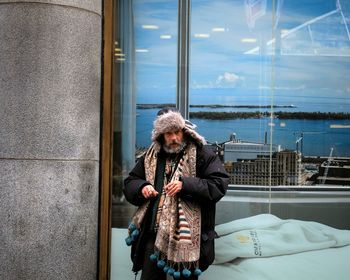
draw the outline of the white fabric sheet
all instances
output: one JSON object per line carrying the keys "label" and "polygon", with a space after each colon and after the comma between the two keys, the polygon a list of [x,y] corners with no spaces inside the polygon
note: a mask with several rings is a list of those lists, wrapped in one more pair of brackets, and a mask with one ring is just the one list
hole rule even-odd
{"label": "white fabric sheet", "polygon": [[228,262],[238,258],[266,257],[291,254],[328,248],[345,246],[350,244],[350,231],[336,229],[319,223],[289,219],[290,220],[282,220],[275,216],[268,214],[262,214],[244,219],[241,219],[217,226],[216,230],[220,238],[216,239],[215,248],[216,254],[215,263],[218,264]]}
{"label": "white fabric sheet", "polygon": [[[216,259],[214,264],[198,278],[201,280],[212,280],[220,277],[220,280],[323,280],[350,280],[350,237],[350,231],[335,229],[319,223],[296,220],[284,220],[272,215],[264,214],[234,221],[217,226],[216,230],[221,237],[215,240]],[[126,246],[124,239],[127,235],[127,230],[112,228],[111,280],[131,280],[136,279],[131,271],[130,248]],[[137,279],[141,279],[139,274]]]}
{"label": "white fabric sheet", "polygon": [[311,251],[294,254],[271,257],[237,259],[231,262],[218,265],[211,265],[199,280],[211,280],[220,278],[220,280],[350,280],[350,246]]}

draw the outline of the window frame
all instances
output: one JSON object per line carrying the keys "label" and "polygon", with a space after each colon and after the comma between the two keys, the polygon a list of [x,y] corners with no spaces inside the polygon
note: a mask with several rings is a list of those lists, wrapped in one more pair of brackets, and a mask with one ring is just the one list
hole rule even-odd
{"label": "window frame", "polygon": [[[114,69],[113,65],[114,49],[114,41],[115,1],[111,0],[103,0],[102,37],[103,37],[102,48],[102,70],[103,76],[101,84],[102,97],[101,108],[101,118],[100,161],[100,193],[98,241],[98,271],[97,276],[99,280],[110,279],[111,267],[111,238],[112,198],[112,166],[113,144],[113,115]],[[190,0],[178,0],[178,30],[182,35],[178,37],[177,82],[177,107],[184,116],[188,117],[188,89],[189,57],[189,33],[190,28],[189,24],[190,16]]]}
{"label": "window frame", "polygon": [[102,280],[106,280],[110,278],[111,238],[111,209],[112,163],[112,151],[113,135],[112,131],[113,125],[112,121],[113,111],[113,52],[114,40],[113,36],[114,8],[114,0],[103,0],[102,5],[103,14],[102,19],[102,72],[101,93],[102,91],[101,114],[101,121],[100,156],[100,194],[98,240],[98,256],[97,279]]}

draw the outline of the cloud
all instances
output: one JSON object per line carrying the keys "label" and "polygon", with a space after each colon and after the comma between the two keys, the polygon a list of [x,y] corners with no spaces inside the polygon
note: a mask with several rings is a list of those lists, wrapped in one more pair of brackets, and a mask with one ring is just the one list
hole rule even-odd
{"label": "cloud", "polygon": [[216,85],[221,86],[235,86],[239,83],[245,79],[233,73],[226,72],[222,75],[219,75],[219,76],[216,81]]}
{"label": "cloud", "polygon": [[217,81],[209,81],[206,83],[199,83],[195,80],[193,80],[192,84],[192,88],[195,89],[216,88],[233,88],[239,86],[237,85],[241,85],[244,80],[244,77],[239,76],[233,73],[225,72],[221,75],[220,74],[216,80]]}

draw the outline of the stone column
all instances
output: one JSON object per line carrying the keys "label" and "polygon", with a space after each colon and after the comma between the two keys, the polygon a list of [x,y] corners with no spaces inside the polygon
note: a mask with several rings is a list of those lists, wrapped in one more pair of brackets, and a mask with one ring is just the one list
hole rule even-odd
{"label": "stone column", "polygon": [[98,233],[99,154],[101,76],[101,4],[102,0],[38,0],[32,1],[0,0],[0,222],[0,279],[12,280],[67,279],[97,279]]}

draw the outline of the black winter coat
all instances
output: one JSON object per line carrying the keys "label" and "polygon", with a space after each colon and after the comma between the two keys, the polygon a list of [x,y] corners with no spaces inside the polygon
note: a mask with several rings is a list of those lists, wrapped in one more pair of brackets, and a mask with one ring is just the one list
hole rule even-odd
{"label": "black winter coat", "polygon": [[[229,178],[223,167],[222,163],[216,154],[208,146],[197,145],[196,177],[182,177],[183,186],[179,194],[183,200],[193,200],[198,202],[201,207],[201,241],[199,267],[203,272],[213,262],[215,257],[214,248],[214,240],[217,236],[215,229],[215,221],[216,203],[226,194]],[[124,182],[124,187],[123,191],[127,201],[136,206],[140,206],[145,202],[145,198],[141,194],[142,187],[150,183],[145,180],[144,157],[141,157]],[[131,256],[133,263],[133,271],[135,272],[142,269],[144,246],[145,242],[143,229],[141,229],[141,234],[137,242],[132,245]],[[151,213],[147,213],[146,219],[150,219]],[[161,157],[162,152],[159,152],[157,157]]]}

